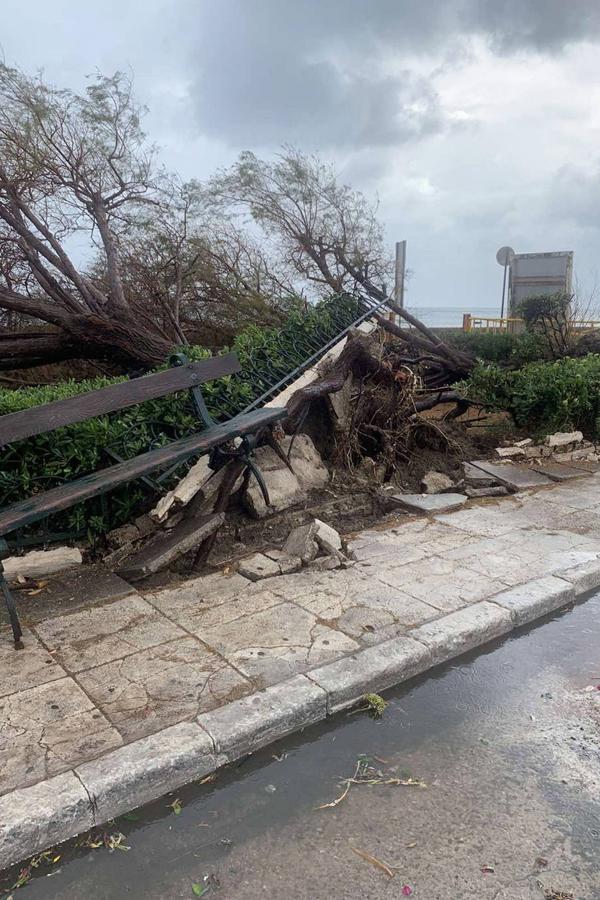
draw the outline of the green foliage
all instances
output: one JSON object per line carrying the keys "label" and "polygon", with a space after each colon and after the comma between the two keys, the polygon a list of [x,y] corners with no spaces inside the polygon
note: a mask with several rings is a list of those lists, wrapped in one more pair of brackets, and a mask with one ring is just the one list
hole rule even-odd
{"label": "green foliage", "polygon": [[479,359],[491,362],[506,362],[510,360],[517,340],[517,336],[509,333],[488,333],[481,331],[475,330],[470,332],[458,332],[450,338],[450,342],[459,349],[472,353]]}
{"label": "green foliage", "polygon": [[600,355],[591,354],[583,358],[565,358],[552,362],[533,363],[517,370],[502,369],[496,365],[480,363],[474,370],[469,378],[457,387],[466,397],[483,403],[493,409],[510,411],[518,427],[527,427],[536,433],[547,433],[558,430],[579,429],[591,437],[597,437],[600,424]]}
{"label": "green foliage", "polygon": [[[111,451],[128,458],[197,431],[199,426],[188,392],[184,392],[150,401],[117,413],[99,417],[25,440],[3,449],[0,476],[0,507],[112,464]],[[348,295],[330,298],[304,312],[294,312],[282,329],[250,327],[237,336],[231,349],[237,351],[242,367],[241,373],[206,383],[201,389],[210,414],[217,420],[228,419],[240,412],[253,400],[307,359],[315,349],[330,340],[358,315],[356,300]],[[108,499],[99,498],[54,517],[51,523],[53,530],[87,531],[90,537],[129,520],[140,511],[142,501],[148,498],[148,489],[136,482],[112,491]],[[0,389],[0,415],[32,408],[42,404],[75,396],[124,380],[120,378],[98,378],[78,382],[70,381],[55,385],[14,390]],[[194,361],[212,355],[204,347],[181,348]]]}
{"label": "green foliage", "polygon": [[524,319],[528,329],[534,327],[544,319],[565,319],[568,315],[571,296],[561,292],[550,295],[546,294],[529,296],[523,299],[515,311],[518,316]]}
{"label": "green foliage", "polygon": [[507,333],[489,333],[475,330],[470,332],[458,332],[449,338],[450,343],[460,349],[471,353],[479,359],[488,362],[508,364],[514,367],[547,358],[545,344],[540,335],[528,332],[519,334]]}
{"label": "green foliage", "polygon": [[387,707],[388,703],[385,699],[378,694],[371,693],[363,696],[362,700],[365,704],[368,714],[373,718],[377,719],[382,717]]}

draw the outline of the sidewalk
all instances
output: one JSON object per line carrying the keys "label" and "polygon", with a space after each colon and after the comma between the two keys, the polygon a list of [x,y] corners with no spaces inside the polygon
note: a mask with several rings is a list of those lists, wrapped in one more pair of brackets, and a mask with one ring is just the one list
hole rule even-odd
{"label": "sidewalk", "polygon": [[121,582],[120,595],[68,597],[69,612],[31,615],[23,652],[14,652],[7,630],[0,633],[0,868],[157,797],[357,700],[366,692],[382,690],[572,602],[576,596],[600,585],[600,472],[588,477],[499,501],[477,502],[459,511],[430,518],[408,518],[396,526],[361,532],[350,545],[359,562],[350,569],[279,576],[253,583],[236,574],[206,576],[163,591],[139,593]]}

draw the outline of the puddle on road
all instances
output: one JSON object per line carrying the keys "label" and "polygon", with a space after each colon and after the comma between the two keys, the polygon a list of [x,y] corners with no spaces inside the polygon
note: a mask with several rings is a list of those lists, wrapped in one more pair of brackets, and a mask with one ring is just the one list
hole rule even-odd
{"label": "puddle on road", "polygon": [[[29,884],[18,892],[18,899],[141,898],[193,896],[186,887],[169,892],[168,884],[179,884],[183,871],[214,871],[227,860],[233,849],[315,816],[315,807],[338,796],[340,778],[350,776],[360,753],[374,754],[400,769],[409,763],[411,776],[443,779],[444,763],[476,749],[480,755],[488,746],[507,763],[507,783],[522,779],[525,792],[528,774],[543,775],[551,763],[564,778],[549,777],[544,790],[550,810],[555,809],[559,831],[574,823],[568,840],[584,868],[594,862],[600,831],[600,794],[597,807],[590,800],[598,790],[600,760],[598,734],[579,733],[578,718],[558,727],[555,703],[561,704],[561,715],[569,719],[569,691],[577,692],[578,699],[587,684],[600,684],[600,653],[597,646],[600,627],[600,598],[599,594],[565,612],[385,694],[390,704],[382,720],[376,722],[362,715],[340,715],[270,747],[218,773],[215,783],[187,787],[136,812],[136,819],[122,818],[105,830],[125,833],[130,852],[81,849],[73,841],[59,849],[62,858],[58,866],[36,870]],[[581,797],[574,791],[566,811],[564,782],[580,788]],[[181,814],[175,815],[171,805],[178,798]],[[225,889],[214,896],[232,896]]]}

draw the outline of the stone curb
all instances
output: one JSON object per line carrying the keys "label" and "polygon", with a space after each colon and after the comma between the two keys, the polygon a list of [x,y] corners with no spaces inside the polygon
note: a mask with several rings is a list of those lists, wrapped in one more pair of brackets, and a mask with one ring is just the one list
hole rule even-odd
{"label": "stone curb", "polygon": [[534,580],[413,629],[408,636],[400,636],[375,645],[197,717],[195,722],[184,722],[124,746],[62,774],[27,788],[14,790],[0,798],[0,870],[119,815],[158,798],[212,772],[223,765],[316,722],[359,700],[365,693],[381,691],[506,634],[520,626],[571,603],[578,596],[600,585],[600,559]]}

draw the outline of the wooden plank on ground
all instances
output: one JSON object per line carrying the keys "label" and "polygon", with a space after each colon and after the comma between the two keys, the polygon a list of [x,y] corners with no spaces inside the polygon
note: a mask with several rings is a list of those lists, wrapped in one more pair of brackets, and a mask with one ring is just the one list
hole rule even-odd
{"label": "wooden plank on ground", "polygon": [[118,575],[127,581],[136,581],[155,573],[165,568],[179,557],[198,546],[204,540],[212,534],[223,524],[226,514],[222,512],[205,516],[184,520],[171,530],[154,535],[141,549],[126,560],[118,569]]}

